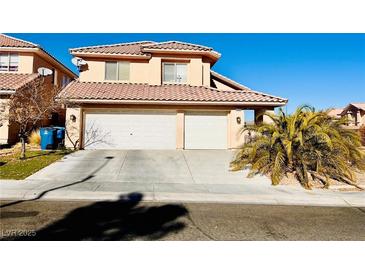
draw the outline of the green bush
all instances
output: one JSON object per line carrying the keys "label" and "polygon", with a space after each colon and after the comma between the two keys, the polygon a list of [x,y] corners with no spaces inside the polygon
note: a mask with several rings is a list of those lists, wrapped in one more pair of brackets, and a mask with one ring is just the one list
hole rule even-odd
{"label": "green bush", "polygon": [[249,176],[257,174],[264,174],[270,177],[273,185],[279,184],[284,177],[292,174],[305,188],[310,189],[310,178],[320,181],[328,188],[331,179],[354,185],[356,181],[355,171],[365,171],[365,155],[360,149],[360,137],[358,133],[345,128],[346,118],[336,120],[330,117],[326,111],[316,111],[307,105],[299,108],[292,115],[286,115],[281,109],[279,115],[268,115],[273,122],[269,124],[262,124],[244,128],[243,132],[247,130],[255,133],[253,139],[240,149],[231,163],[232,170],[251,169]]}

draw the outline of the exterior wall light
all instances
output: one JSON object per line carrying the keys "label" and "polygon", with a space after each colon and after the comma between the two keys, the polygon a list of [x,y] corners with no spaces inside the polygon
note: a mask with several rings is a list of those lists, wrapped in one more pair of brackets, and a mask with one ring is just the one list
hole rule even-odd
{"label": "exterior wall light", "polygon": [[76,120],[76,116],[72,114],[70,116],[70,120],[73,122],[77,121]]}
{"label": "exterior wall light", "polygon": [[236,117],[237,124],[241,124],[241,117]]}

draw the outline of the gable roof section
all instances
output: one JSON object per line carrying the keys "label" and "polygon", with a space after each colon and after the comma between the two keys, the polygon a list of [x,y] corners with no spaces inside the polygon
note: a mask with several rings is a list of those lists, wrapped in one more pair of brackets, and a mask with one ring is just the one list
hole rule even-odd
{"label": "gable roof section", "polygon": [[345,115],[349,109],[354,108],[365,111],[365,103],[351,103],[349,104],[342,110],[341,115]]}
{"label": "gable roof section", "polygon": [[107,55],[117,55],[124,56],[122,55],[133,56],[144,56],[149,57],[151,52],[161,52],[192,53],[198,53],[210,56],[217,60],[220,56],[220,54],[216,52],[211,48],[205,46],[182,42],[176,41],[161,42],[145,41],[141,41],[137,42],[122,43],[106,45],[91,46],[75,48],[70,49],[70,53],[76,55],[100,54]]}
{"label": "gable roof section", "polygon": [[122,43],[106,45],[91,46],[75,48],[70,49],[70,53],[72,54],[79,53],[88,53],[109,54],[132,55],[148,56],[147,55],[147,54],[142,51],[142,46],[155,43],[156,42],[148,41],[140,41],[138,42]]}
{"label": "gable roof section", "polygon": [[220,91],[209,87],[174,84],[155,85],[123,83],[87,82],[74,81],[59,93],[59,99],[64,99],[72,101],[102,103],[152,103],[157,104],[161,103],[180,104],[194,104],[239,105],[265,105],[280,106],[286,104],[287,100],[281,98],[252,91]]}
{"label": "gable roof section", "polygon": [[212,79],[216,79],[225,84],[235,89],[240,90],[249,90],[251,89],[231,79],[216,72],[212,70],[211,71],[211,76]]}
{"label": "gable roof section", "polygon": [[38,48],[39,46],[33,43],[16,38],[3,34],[0,33],[0,47],[11,47],[30,48]]}
{"label": "gable roof section", "polygon": [[28,74],[8,73],[0,73],[0,94],[9,93],[13,93],[27,84],[39,77],[39,74],[36,73],[32,74]]}

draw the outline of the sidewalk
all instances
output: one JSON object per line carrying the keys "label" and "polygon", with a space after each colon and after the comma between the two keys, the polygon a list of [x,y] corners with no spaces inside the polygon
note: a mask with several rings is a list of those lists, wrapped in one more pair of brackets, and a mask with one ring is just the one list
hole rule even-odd
{"label": "sidewalk", "polygon": [[132,183],[112,181],[106,181],[102,182],[85,179],[80,181],[70,180],[48,181],[50,180],[33,180],[27,179],[22,181],[8,180],[0,180],[0,199],[5,200],[29,200],[33,199],[52,200],[115,200],[122,194],[134,192],[141,192],[144,196],[144,201],[169,202],[191,202],[224,203],[255,204],[278,205],[334,206],[345,207],[351,206],[358,207],[365,207],[365,192],[338,192],[330,190],[321,190],[317,189],[309,191],[299,186],[272,186],[264,179],[261,183],[257,180],[245,182],[241,184],[221,184],[155,183]]}

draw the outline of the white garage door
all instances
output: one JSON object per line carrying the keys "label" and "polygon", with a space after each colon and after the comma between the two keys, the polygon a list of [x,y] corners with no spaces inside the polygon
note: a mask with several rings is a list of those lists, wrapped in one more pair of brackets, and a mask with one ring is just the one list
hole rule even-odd
{"label": "white garage door", "polygon": [[116,112],[94,113],[86,113],[85,118],[84,145],[84,149],[176,149],[176,112],[162,112],[144,111],[142,112]]}
{"label": "white garage door", "polygon": [[185,113],[185,149],[227,149],[227,113],[200,113]]}

